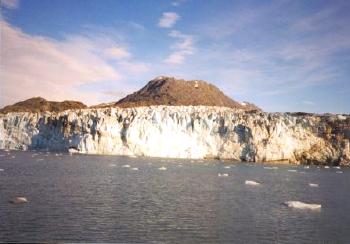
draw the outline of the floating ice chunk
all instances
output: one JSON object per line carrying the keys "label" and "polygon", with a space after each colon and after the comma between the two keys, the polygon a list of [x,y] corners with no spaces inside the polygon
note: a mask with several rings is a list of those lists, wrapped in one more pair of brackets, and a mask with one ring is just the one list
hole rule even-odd
{"label": "floating ice chunk", "polygon": [[2,154],[0,156],[1,157],[7,156]]}
{"label": "floating ice chunk", "polygon": [[218,177],[226,177],[230,176],[226,173],[221,173],[223,174],[219,173],[218,172]]}
{"label": "floating ice chunk", "polygon": [[324,166],[325,169],[329,169],[331,167],[327,166]]}
{"label": "floating ice chunk", "polygon": [[44,159],[40,158],[35,161],[44,161]]}
{"label": "floating ice chunk", "polygon": [[0,172],[3,172],[4,170],[5,169],[1,169],[0,167]]}
{"label": "floating ice chunk", "polygon": [[332,168],[338,169],[342,169],[341,168],[340,166],[336,166]]}
{"label": "floating ice chunk", "polygon": [[15,204],[28,203],[28,202],[27,198],[23,197],[17,197],[11,200],[10,201],[10,202]]}
{"label": "floating ice chunk", "polygon": [[316,210],[320,210],[321,208],[321,204],[310,204],[299,201],[288,201],[284,203],[287,206],[292,208],[303,209]]}
{"label": "floating ice chunk", "polygon": [[109,164],[109,167],[116,167],[116,164]]}
{"label": "floating ice chunk", "polygon": [[343,173],[343,171],[336,171],[336,173]]}
{"label": "floating ice chunk", "polygon": [[275,166],[273,167],[272,167],[267,166],[263,168],[266,169],[275,170],[279,168]]}
{"label": "floating ice chunk", "polygon": [[167,168],[163,166],[157,169],[161,170],[167,170]]}
{"label": "floating ice chunk", "polygon": [[319,187],[319,184],[313,183],[309,183],[309,186],[312,187]]}
{"label": "floating ice chunk", "polygon": [[136,167],[130,169],[136,171],[138,170],[140,170]]}
{"label": "floating ice chunk", "polygon": [[288,172],[297,172],[297,170],[291,169],[289,169]]}
{"label": "floating ice chunk", "polygon": [[127,165],[122,165],[122,168],[130,168],[130,165],[126,164]]}
{"label": "floating ice chunk", "polygon": [[260,185],[260,183],[255,181],[247,180],[246,179],[245,184],[248,185],[255,186]]}
{"label": "floating ice chunk", "polygon": [[309,166],[304,166],[304,169],[309,169],[311,167]]}
{"label": "floating ice chunk", "polygon": [[225,169],[230,169],[232,167],[228,166],[224,166]]}

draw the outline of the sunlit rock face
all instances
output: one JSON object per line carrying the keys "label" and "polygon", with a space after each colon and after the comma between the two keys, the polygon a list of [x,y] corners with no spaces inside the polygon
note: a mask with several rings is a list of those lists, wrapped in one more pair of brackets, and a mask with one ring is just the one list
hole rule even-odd
{"label": "sunlit rock face", "polygon": [[249,113],[221,107],[197,106],[150,106],[152,107],[69,110],[59,113],[9,113],[5,115],[0,115],[0,149],[42,149],[66,151],[70,148],[76,148],[80,153],[99,154],[129,155],[158,157],[185,158],[211,158],[230,159],[243,161],[262,162],[270,161],[296,163],[343,164],[348,164],[350,156],[349,147],[350,117],[337,115],[321,116],[304,114],[272,113],[265,113],[259,112]]}

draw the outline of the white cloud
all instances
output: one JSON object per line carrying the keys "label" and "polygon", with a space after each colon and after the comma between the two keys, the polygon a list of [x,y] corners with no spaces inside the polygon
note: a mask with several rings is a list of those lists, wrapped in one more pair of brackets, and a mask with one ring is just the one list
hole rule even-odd
{"label": "white cloud", "polygon": [[17,9],[19,6],[19,0],[1,0],[0,3],[0,5],[6,7],[4,8],[13,9]]}
{"label": "white cloud", "polygon": [[[127,51],[119,48],[119,45],[111,40],[105,41],[105,37],[99,39],[97,34],[93,34],[96,38],[80,35],[69,36],[60,41],[41,36],[35,36],[29,35],[9,24],[5,20],[0,20],[1,34],[1,41],[0,45],[1,53],[1,67],[0,78],[1,82],[0,107],[35,96],[41,96],[50,100],[64,100],[69,99],[80,100],[88,104],[93,104],[104,102],[105,95],[94,90],[81,90],[82,86],[100,82],[110,82],[125,90],[130,86],[127,82],[127,77],[131,75],[135,76],[147,71],[146,64],[124,59],[131,56]],[[106,53],[110,54],[116,59],[109,62],[110,58],[106,57]]]}
{"label": "white cloud", "polygon": [[163,16],[159,19],[158,26],[164,28],[170,28],[174,26],[178,19],[179,21],[180,17],[177,13],[171,12],[165,12],[161,15]]}
{"label": "white cloud", "polygon": [[122,61],[118,63],[118,65],[119,69],[125,71],[124,73],[128,73],[130,75],[139,75],[137,74],[148,72],[150,69],[149,65],[145,63],[141,62],[134,62]]}
{"label": "white cloud", "polygon": [[177,41],[171,48],[175,50],[175,51],[168,56],[165,60],[166,63],[175,65],[184,63],[186,57],[193,54],[195,49],[194,46],[194,41],[192,36],[191,35],[187,35],[175,30],[174,30],[169,33],[169,36],[178,39],[178,43]]}
{"label": "white cloud", "polygon": [[171,3],[171,4],[176,7],[177,6],[178,6],[186,2],[188,0],[176,0]]}
{"label": "white cloud", "polygon": [[106,50],[105,49],[105,54],[107,58],[120,60],[121,59],[126,59],[131,57],[131,54],[126,50],[120,47],[113,47]]}

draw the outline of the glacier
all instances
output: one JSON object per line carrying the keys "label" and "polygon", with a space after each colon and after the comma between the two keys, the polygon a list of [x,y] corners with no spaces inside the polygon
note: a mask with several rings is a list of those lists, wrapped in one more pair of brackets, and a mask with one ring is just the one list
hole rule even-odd
{"label": "glacier", "polygon": [[35,150],[67,151],[74,148],[80,153],[175,158],[206,159],[211,158],[255,162],[303,163],[308,164],[312,163],[338,165],[348,165],[350,157],[349,141],[350,137],[350,115],[323,115],[253,112],[245,112],[223,107],[201,106],[151,106],[147,107],[123,108],[114,107],[91,109],[68,110],[58,113],[51,112],[37,113],[22,112],[16,113],[0,114],[0,149]]}

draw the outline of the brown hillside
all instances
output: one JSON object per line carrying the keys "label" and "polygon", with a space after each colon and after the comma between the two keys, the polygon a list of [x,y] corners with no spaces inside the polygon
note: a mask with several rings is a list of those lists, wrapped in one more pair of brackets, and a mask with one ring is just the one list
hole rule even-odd
{"label": "brown hillside", "polygon": [[19,112],[43,112],[45,111],[58,112],[70,109],[81,109],[86,108],[88,107],[84,104],[80,102],[76,101],[66,101],[60,102],[48,101],[43,98],[39,97],[35,97],[27,100],[16,103],[12,105],[7,106],[0,110],[0,113]]}
{"label": "brown hillside", "polygon": [[193,105],[220,106],[227,107],[249,111],[254,110],[260,110],[258,107],[250,103],[240,103],[233,100],[227,96],[215,86],[204,81],[195,80],[187,81],[180,79],[176,79],[172,77],[158,77],[148,82],[149,83],[140,90],[131,94],[120,100],[115,105],[122,107],[136,107],[140,106],[163,105],[184,106]]}

